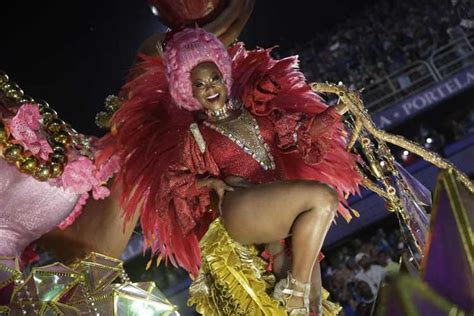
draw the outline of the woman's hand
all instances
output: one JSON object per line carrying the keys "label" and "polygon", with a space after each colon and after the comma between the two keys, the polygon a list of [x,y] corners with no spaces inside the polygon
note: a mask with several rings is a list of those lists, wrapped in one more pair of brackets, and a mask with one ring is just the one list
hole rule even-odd
{"label": "woman's hand", "polygon": [[255,0],[231,0],[224,11],[212,21],[202,26],[206,30],[214,34],[222,41],[225,46],[230,46],[237,39],[243,28],[246,24],[253,10]]}
{"label": "woman's hand", "polygon": [[[201,27],[217,36],[226,47],[231,46],[237,39],[248,20],[253,10],[255,0],[230,0],[227,7],[212,21],[202,26]],[[156,33],[143,41],[138,50],[138,54],[144,54],[150,56],[155,56],[161,53],[161,46],[165,38],[165,33]]]}
{"label": "woman's hand", "polygon": [[337,104],[334,106],[337,113],[342,116],[343,115],[348,111],[348,106],[340,100],[339,100]]}
{"label": "woman's hand", "polygon": [[246,179],[242,177],[234,176],[227,176],[224,180],[226,184],[230,185],[232,187],[248,188],[254,186],[254,184],[250,182]]}
{"label": "woman's hand", "polygon": [[219,209],[221,209],[223,198],[225,194],[226,191],[234,191],[234,188],[230,186],[223,181],[223,180],[216,178],[206,178],[208,179],[203,179],[198,181],[198,187],[207,187],[212,190],[218,195],[219,201],[218,205]]}

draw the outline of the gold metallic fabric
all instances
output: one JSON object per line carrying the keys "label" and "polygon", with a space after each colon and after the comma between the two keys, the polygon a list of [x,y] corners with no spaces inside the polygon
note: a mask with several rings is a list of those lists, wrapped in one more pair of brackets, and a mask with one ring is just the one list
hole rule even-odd
{"label": "gold metallic fabric", "polygon": [[340,312],[342,310],[342,306],[341,306],[336,303],[330,301],[329,298],[329,292],[324,288],[322,288],[321,291],[322,302],[322,306],[323,316],[337,316]]}
{"label": "gold metallic fabric", "polygon": [[[255,247],[251,246],[244,246],[236,242],[230,237],[218,218],[211,225],[208,231],[201,241],[202,263],[199,276],[193,282],[190,288],[191,297],[188,302],[189,305],[195,305],[197,311],[202,314],[208,316],[239,315],[250,315],[254,316],[267,315],[277,316],[287,314],[286,310],[270,296],[275,284],[275,277],[265,269],[267,264],[259,255]],[[324,315],[337,315],[341,308],[336,304],[327,301],[329,294],[326,290],[322,289]]]}
{"label": "gold metallic fabric", "polygon": [[195,304],[198,312],[204,315],[283,315],[287,315],[286,311],[274,300],[268,294],[274,283],[274,277],[265,270],[265,261],[258,256],[255,248],[243,246],[232,240],[223,226],[220,219],[216,219],[211,225],[208,231],[201,241],[202,263],[199,276],[193,282],[190,288],[190,296],[189,305]]}

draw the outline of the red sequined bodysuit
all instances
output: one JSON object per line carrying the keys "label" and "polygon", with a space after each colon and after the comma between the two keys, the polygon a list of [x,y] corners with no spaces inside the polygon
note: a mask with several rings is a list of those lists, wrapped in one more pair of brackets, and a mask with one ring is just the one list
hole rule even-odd
{"label": "red sequined bodysuit", "polygon": [[[275,168],[264,169],[257,160],[247,153],[235,142],[228,137],[211,128],[206,124],[199,124],[199,129],[201,133],[212,158],[216,164],[219,170],[220,177],[235,176],[243,177],[250,182],[258,184],[266,183],[286,178],[282,172],[284,163],[281,158],[280,155],[289,151],[298,151],[302,153],[306,153],[305,160],[309,162],[320,160],[319,151],[312,150],[311,145],[303,142],[298,142],[297,120],[293,117],[287,117],[275,121],[268,117],[256,117],[256,121],[261,135],[268,146],[268,150],[275,162]],[[315,117],[316,123],[322,132],[326,128],[320,128],[335,122],[339,116],[331,109]],[[305,137],[308,132],[304,131],[299,131],[299,138]],[[186,154],[182,156],[186,159],[197,159]]]}

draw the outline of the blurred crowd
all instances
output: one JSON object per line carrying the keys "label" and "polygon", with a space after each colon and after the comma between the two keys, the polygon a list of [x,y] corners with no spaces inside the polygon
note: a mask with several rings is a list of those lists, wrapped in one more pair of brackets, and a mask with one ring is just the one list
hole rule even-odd
{"label": "blurred crowd", "polygon": [[458,119],[452,121],[452,130],[453,136],[455,140],[461,139],[468,135],[473,134],[474,134],[474,106],[467,114],[466,116],[458,118]]}
{"label": "blurred crowd", "polygon": [[[405,135],[409,138],[420,144],[427,149],[436,152],[441,155],[445,155],[443,151],[447,144],[452,144],[474,134],[474,109],[471,105],[467,105],[464,109],[460,107],[453,113],[446,113],[442,112],[437,114],[431,113],[422,119],[418,120],[416,124],[411,123],[411,126],[408,127],[404,125],[400,129],[404,129]],[[418,160],[418,156],[402,148],[393,148],[393,152],[399,162],[401,162],[405,165],[409,165],[413,162]],[[400,130],[395,133],[402,133]]]}
{"label": "blurred crowd", "polygon": [[369,238],[364,242],[359,239],[355,239],[347,245],[340,248],[336,251],[328,254],[327,258],[321,262],[321,267],[323,283],[324,287],[331,293],[331,300],[337,302],[343,307],[342,316],[360,316],[371,315],[372,310],[378,294],[381,285],[384,281],[399,270],[399,258],[407,252],[406,245],[398,230],[394,230],[387,234],[383,229],[379,229],[376,233]]}
{"label": "blurred crowd", "polygon": [[341,80],[346,83],[352,84],[359,88],[365,87],[413,61],[428,58],[435,49],[449,42],[449,40],[461,36],[474,29],[469,23],[474,8],[471,0],[423,0],[416,1],[404,0],[386,0],[375,2],[355,17],[347,20],[341,25],[337,25],[335,30],[320,34],[302,47],[295,47],[291,53],[300,55],[301,61],[306,74],[310,80],[337,82]]}

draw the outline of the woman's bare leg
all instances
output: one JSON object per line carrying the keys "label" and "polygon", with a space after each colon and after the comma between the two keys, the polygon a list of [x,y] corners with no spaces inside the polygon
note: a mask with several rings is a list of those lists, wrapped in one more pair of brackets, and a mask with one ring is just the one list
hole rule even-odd
{"label": "woman's bare leg", "polygon": [[321,316],[321,304],[322,300],[321,293],[322,282],[321,277],[320,263],[316,262],[313,268],[311,278],[311,293],[310,295],[311,309],[316,315]]}
{"label": "woman's bare leg", "polygon": [[[291,264],[292,260],[291,256],[285,253],[285,248],[284,244],[279,241],[277,242],[273,242],[265,246],[266,249],[273,258],[272,271],[278,281],[286,277],[288,271],[291,271]],[[320,264],[317,259],[314,265],[311,275],[311,291],[309,299],[310,299],[310,309],[318,315],[321,315],[320,311],[321,303],[321,292],[322,284],[321,275]]]}
{"label": "woman's bare leg", "polygon": [[296,280],[309,284],[313,267],[326,235],[337,209],[338,201],[337,194],[335,190],[324,184],[312,181],[282,181],[269,184],[255,186],[248,188],[238,188],[234,191],[226,194],[222,207],[223,224],[233,239],[243,244],[265,244],[286,238],[292,232],[293,261],[292,266],[292,273]]}

